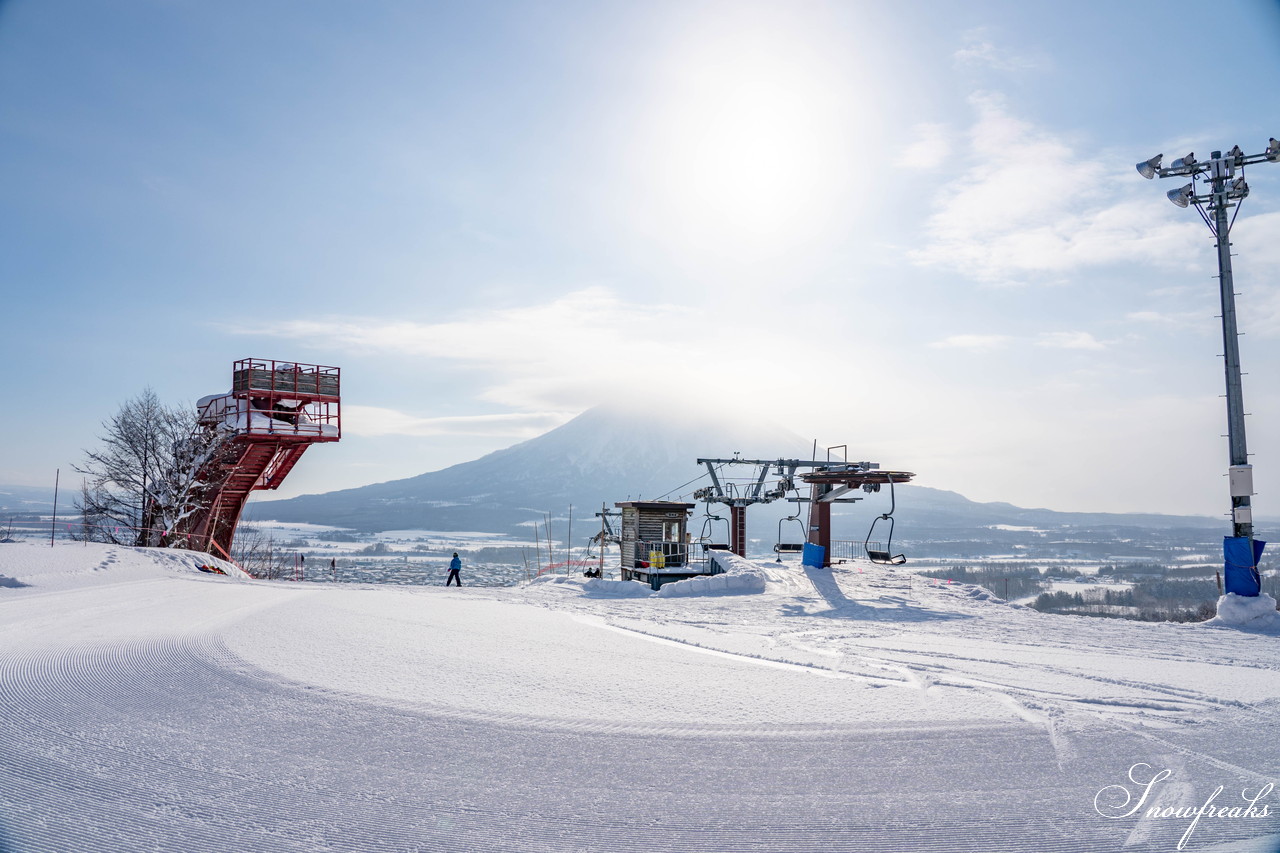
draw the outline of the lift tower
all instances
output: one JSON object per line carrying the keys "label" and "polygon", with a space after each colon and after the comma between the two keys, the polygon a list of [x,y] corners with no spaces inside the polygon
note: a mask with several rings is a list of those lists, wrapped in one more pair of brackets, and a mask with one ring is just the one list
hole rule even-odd
{"label": "lift tower", "polygon": [[[731,513],[730,551],[745,558],[746,540],[745,509],[752,504],[767,503],[783,498],[796,487],[797,472],[801,469],[811,469],[799,478],[812,487],[809,498],[794,497],[787,500],[810,503],[808,542],[824,547],[824,565],[830,565],[831,504],[861,500],[860,496],[847,494],[860,485],[865,491],[878,491],[881,483],[908,483],[914,475],[908,472],[879,471],[879,463],[778,459],[772,460],[744,459],[736,456],[730,459],[699,458],[697,462],[706,466],[712,485],[695,491],[693,496],[703,502],[728,504]],[[720,477],[719,472],[726,465],[750,465],[759,468],[747,484],[741,487]],[[776,480],[770,482],[771,471]]]}

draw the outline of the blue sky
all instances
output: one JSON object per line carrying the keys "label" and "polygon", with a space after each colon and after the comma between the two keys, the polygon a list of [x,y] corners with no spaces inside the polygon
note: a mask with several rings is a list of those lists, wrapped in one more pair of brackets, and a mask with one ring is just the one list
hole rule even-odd
{"label": "blue sky", "polygon": [[[344,368],[344,441],[309,454],[283,493],[315,492],[411,476],[523,440],[620,393],[676,408],[690,396],[918,474],[920,482],[984,499],[1070,510],[1225,512],[1225,417],[1212,240],[1197,216],[1164,200],[1174,181],[1142,181],[1133,162],[1239,145],[1256,154],[1280,128],[1280,3],[1093,3],[308,3],[80,2],[0,2],[0,252],[7,407],[0,424],[0,482],[41,485],[69,469],[119,403],[148,386],[176,404],[227,388],[232,360],[249,356],[334,364]],[[1250,168],[1252,191],[1234,231],[1249,433],[1261,514],[1280,510],[1280,165]],[[639,373],[638,364],[659,365],[661,382]]]}

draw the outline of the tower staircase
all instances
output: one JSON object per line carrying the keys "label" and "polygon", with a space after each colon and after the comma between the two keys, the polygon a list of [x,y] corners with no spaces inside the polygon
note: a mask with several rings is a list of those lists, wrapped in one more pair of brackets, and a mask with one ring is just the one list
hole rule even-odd
{"label": "tower staircase", "polygon": [[341,438],[340,369],[335,367],[243,358],[234,364],[232,390],[229,394],[208,396],[201,401],[200,428],[219,430],[228,435],[219,450],[202,466],[198,478],[208,485],[208,500],[182,522],[179,533],[218,556],[229,560],[237,524],[252,491],[278,489],[311,444],[337,441]]}

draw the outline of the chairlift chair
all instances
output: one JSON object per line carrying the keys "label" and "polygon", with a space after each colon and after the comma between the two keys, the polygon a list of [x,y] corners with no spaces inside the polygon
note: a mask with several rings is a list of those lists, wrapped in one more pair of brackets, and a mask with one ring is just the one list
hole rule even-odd
{"label": "chairlift chair", "polygon": [[782,537],[782,526],[785,522],[792,521],[800,525],[803,540],[807,532],[799,516],[799,508],[797,513],[779,520],[777,539],[773,549],[778,555],[776,562],[782,562],[782,554],[793,554],[802,553],[804,548],[804,541],[798,542],[783,542]]}
{"label": "chairlift chair", "polygon": [[[889,512],[882,514],[873,520],[872,524],[864,541],[864,551],[868,559],[873,563],[889,565],[900,565],[908,562],[904,554],[892,555],[892,540],[895,523],[893,516],[896,504],[893,481],[889,476],[888,481],[890,488],[891,506]],[[870,548],[871,538],[879,521],[889,521],[888,536],[883,550]]]}
{"label": "chairlift chair", "polygon": [[704,553],[711,550],[729,550],[729,545],[727,543],[713,543],[708,536],[712,521],[721,521],[725,523],[726,541],[729,537],[729,523],[726,518],[710,514],[708,506],[701,531],[697,541],[702,545],[702,549]]}

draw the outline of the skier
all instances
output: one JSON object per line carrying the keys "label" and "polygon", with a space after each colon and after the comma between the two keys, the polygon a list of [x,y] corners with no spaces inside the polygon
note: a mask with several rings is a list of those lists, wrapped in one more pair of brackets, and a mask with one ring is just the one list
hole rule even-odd
{"label": "skier", "polygon": [[449,570],[446,585],[447,586],[456,581],[458,586],[461,587],[460,574],[461,562],[456,551],[453,555],[449,565]]}

